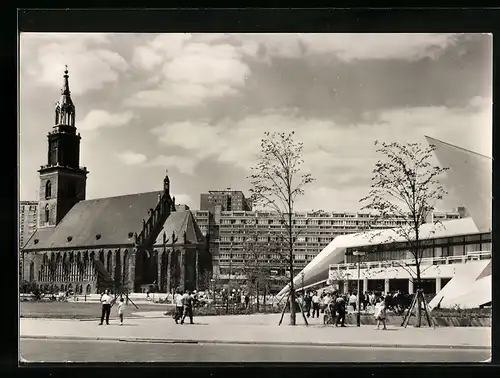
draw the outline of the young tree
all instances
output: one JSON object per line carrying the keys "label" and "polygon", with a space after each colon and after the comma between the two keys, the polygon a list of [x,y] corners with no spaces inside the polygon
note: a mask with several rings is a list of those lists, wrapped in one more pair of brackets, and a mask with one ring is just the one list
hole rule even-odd
{"label": "young tree", "polygon": [[301,166],[303,162],[303,143],[293,141],[294,131],[288,134],[282,133],[272,133],[266,132],[264,137],[261,141],[261,149],[256,166],[251,168],[253,173],[249,176],[252,187],[250,191],[253,203],[272,210],[279,215],[282,224],[286,231],[282,236],[285,251],[281,254],[290,271],[289,283],[291,316],[290,314],[290,325],[296,325],[295,293],[293,280],[294,276],[294,264],[293,255],[295,239],[292,217],[297,196],[304,194],[304,186],[314,180],[309,173],[301,173]]}
{"label": "young tree", "polygon": [[257,311],[259,311],[259,303],[260,294],[264,295],[264,307],[266,304],[266,296],[269,290],[271,279],[270,270],[273,268],[281,267],[281,260],[274,257],[277,247],[276,242],[271,243],[259,240],[259,230],[256,228],[246,233],[243,246],[244,258],[243,263],[247,284],[248,293],[254,292],[257,299]]}
{"label": "young tree", "polygon": [[[431,221],[425,234],[422,227],[423,223],[428,223],[427,215],[434,210],[436,203],[444,198],[447,192],[439,181],[440,177],[447,169],[432,164],[432,156],[435,146],[424,147],[419,143],[400,144],[396,142],[387,143],[375,141],[375,146],[379,146],[377,152],[383,155],[383,159],[378,161],[373,170],[372,184],[368,195],[360,200],[364,204],[363,209],[373,212],[370,224],[377,223],[384,220],[394,220],[396,216],[401,222],[400,226],[393,229],[393,236],[389,236],[381,243],[403,242],[410,254],[413,261],[409,264],[394,260],[392,264],[398,264],[409,273],[416,290],[421,289],[422,279],[421,263],[424,251],[429,244],[429,240],[435,232],[438,224],[442,225],[439,220]],[[418,326],[421,326],[420,301],[420,296],[417,310]],[[381,232],[372,234],[373,238]]]}

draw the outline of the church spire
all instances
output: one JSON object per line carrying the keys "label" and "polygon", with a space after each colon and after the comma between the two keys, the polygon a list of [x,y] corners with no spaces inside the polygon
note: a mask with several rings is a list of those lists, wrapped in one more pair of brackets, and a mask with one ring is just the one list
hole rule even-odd
{"label": "church spire", "polygon": [[75,126],[75,107],[72,101],[71,97],[71,93],[69,87],[69,81],[68,68],[66,64],[63,79],[63,85],[61,89],[61,97],[59,101],[56,106],[55,113],[55,126]]}
{"label": "church spire", "polygon": [[68,67],[69,66],[65,65],[64,77],[64,81],[63,86],[61,89],[61,95],[66,96],[70,96],[69,83]]}

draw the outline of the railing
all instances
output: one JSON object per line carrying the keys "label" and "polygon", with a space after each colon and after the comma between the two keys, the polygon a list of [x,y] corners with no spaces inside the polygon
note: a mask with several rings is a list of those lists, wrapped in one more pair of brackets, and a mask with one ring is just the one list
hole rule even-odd
{"label": "railing", "polygon": [[[433,257],[421,259],[421,265],[440,265],[458,263],[464,263],[467,261],[478,261],[476,260],[491,258],[491,251],[479,251],[477,252],[469,252],[465,255],[459,256]],[[378,262],[360,262],[360,268],[362,269],[385,268],[401,266],[415,265],[415,259],[407,259],[403,260],[398,260]],[[345,263],[343,264],[331,264],[329,267],[330,270],[344,270],[357,269],[357,263]]]}

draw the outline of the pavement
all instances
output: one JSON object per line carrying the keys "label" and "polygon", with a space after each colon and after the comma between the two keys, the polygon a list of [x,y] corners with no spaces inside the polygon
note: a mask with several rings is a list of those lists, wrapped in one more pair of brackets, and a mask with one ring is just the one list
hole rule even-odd
{"label": "pavement", "polygon": [[35,340],[30,339],[21,339],[21,362],[111,362],[170,362],[181,363],[204,362],[227,362],[231,363],[244,362],[350,362],[362,363],[399,362],[446,362],[450,363],[478,362],[486,360],[491,353],[487,350],[447,349],[376,348],[372,347],[354,347],[293,346],[253,345],[203,344],[169,344],[102,341]]}
{"label": "pavement", "polygon": [[371,326],[337,328],[323,325],[321,319],[309,319],[310,326],[305,326],[302,317],[297,317],[297,327],[288,326],[289,315],[285,315],[282,325],[278,326],[280,314],[268,314],[225,316],[207,316],[195,318],[195,324],[176,325],[171,317],[163,316],[161,312],[142,313],[132,313],[123,326],[119,326],[117,319],[113,318],[110,325],[98,326],[96,321],[21,318],[20,329],[21,339],[100,341],[112,341],[172,344],[220,344],[305,346],[402,348],[491,350],[491,327],[471,327],[413,328],[389,327],[386,331],[376,330]]}

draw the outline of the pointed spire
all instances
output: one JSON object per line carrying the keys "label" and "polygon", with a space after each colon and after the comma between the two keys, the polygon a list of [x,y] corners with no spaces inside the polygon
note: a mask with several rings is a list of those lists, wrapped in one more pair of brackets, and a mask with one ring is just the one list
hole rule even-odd
{"label": "pointed spire", "polygon": [[164,192],[169,193],[170,189],[170,182],[168,174],[168,170],[166,170],[166,175],[164,179]]}
{"label": "pointed spire", "polygon": [[55,117],[55,126],[62,125],[73,126],[74,128],[75,122],[75,107],[72,101],[71,97],[71,93],[69,87],[69,79],[68,70],[66,64],[63,79],[64,77],[63,85],[61,89],[61,97],[59,101],[56,106]]}
{"label": "pointed spire", "polygon": [[61,89],[61,95],[70,96],[69,82],[68,67],[69,66],[65,65],[64,78],[63,86]]}

